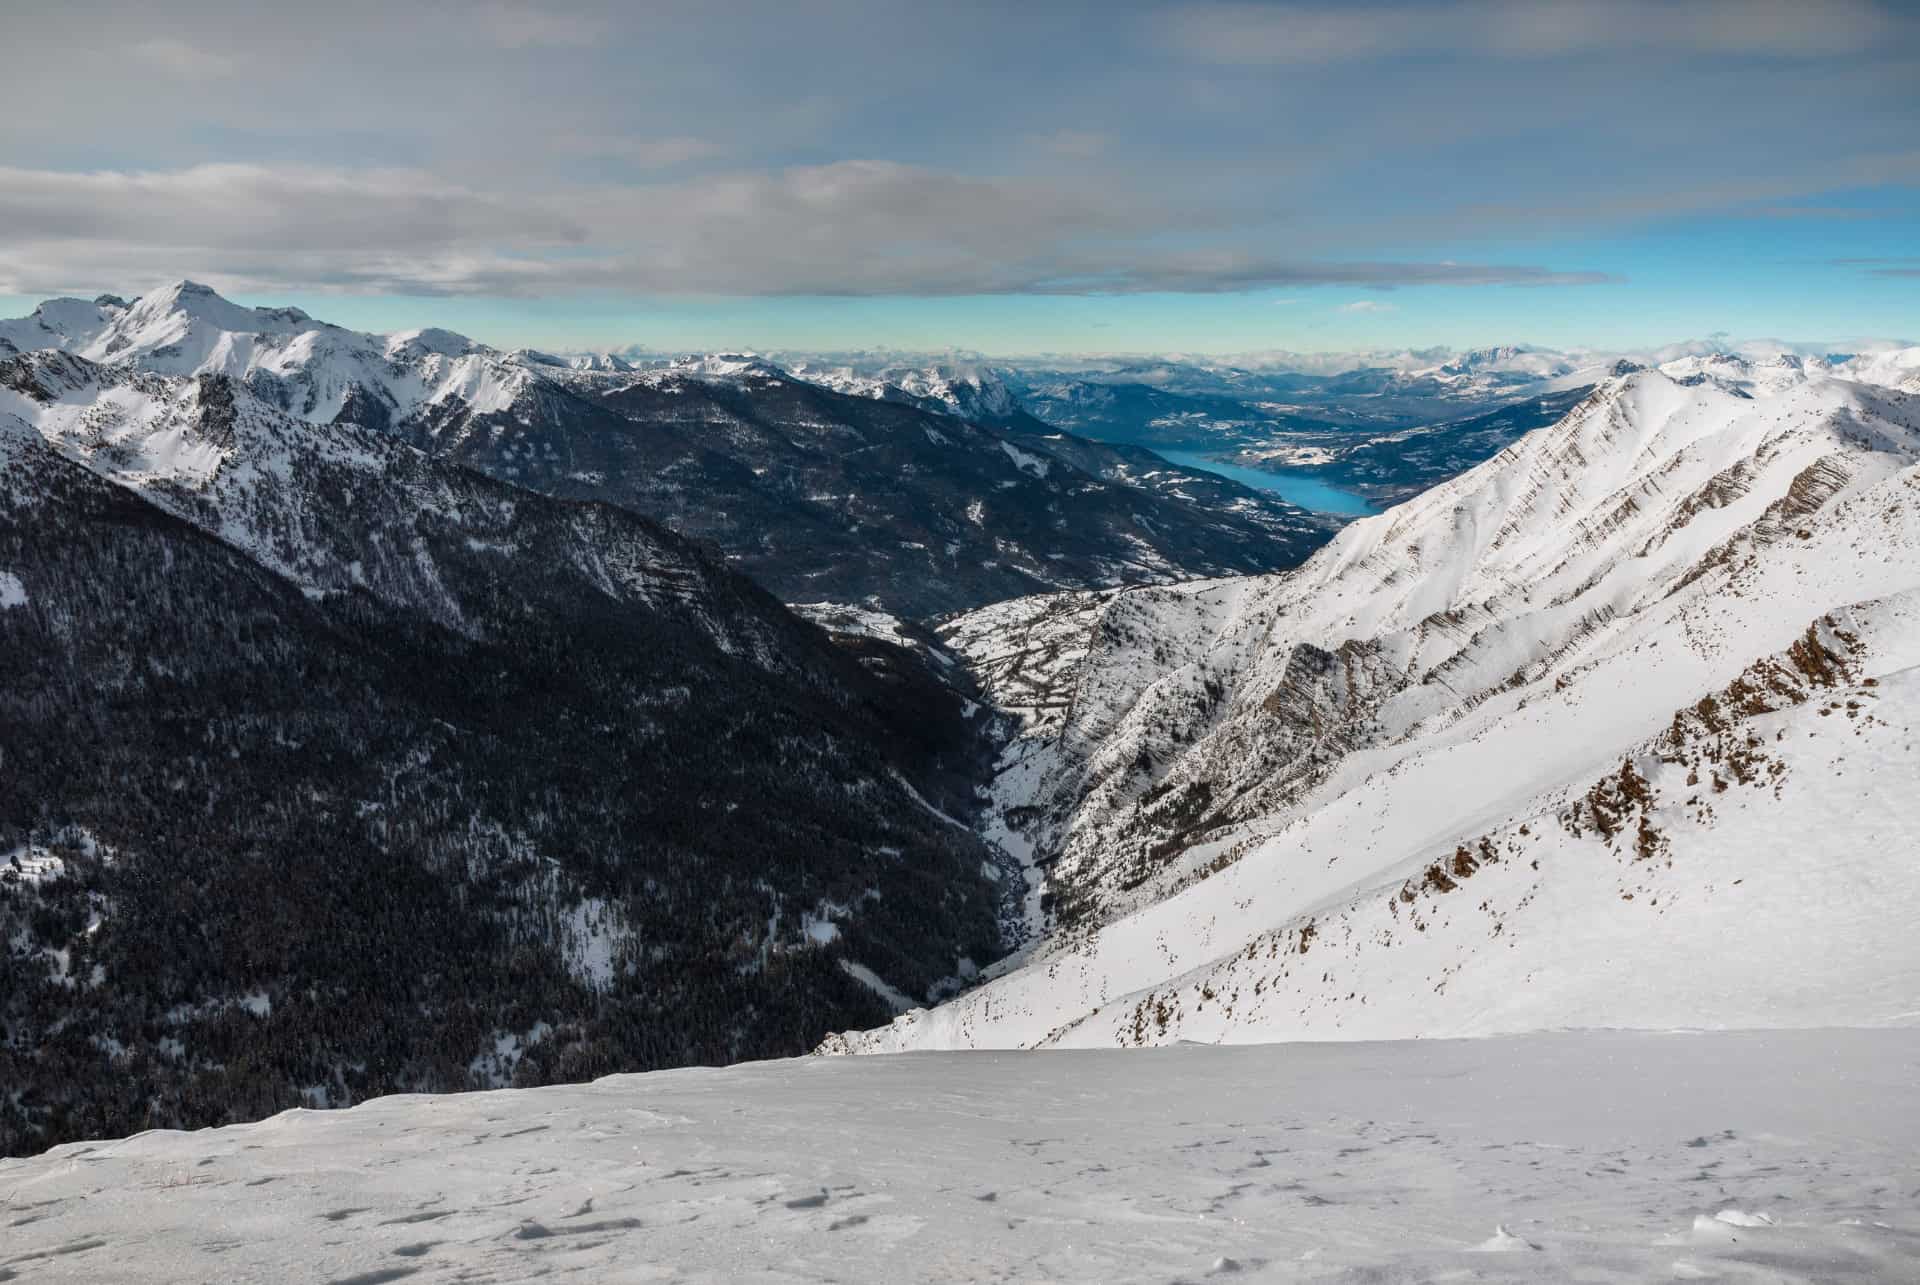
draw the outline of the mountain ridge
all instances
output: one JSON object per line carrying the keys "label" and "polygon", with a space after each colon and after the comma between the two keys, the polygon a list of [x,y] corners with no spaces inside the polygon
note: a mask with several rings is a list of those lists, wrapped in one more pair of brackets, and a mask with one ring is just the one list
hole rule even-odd
{"label": "mountain ridge", "polygon": [[1141,469],[1087,441],[1057,457],[1039,440],[1047,429],[998,393],[961,403],[959,382],[939,385],[945,396],[846,392],[801,380],[751,354],[716,354],[645,369],[494,350],[447,331],[419,330],[372,336],[317,322],[296,309],[244,309],[189,281],[126,304],[55,301],[23,321],[0,323],[0,340],[16,350],[56,349],[101,363],[181,376],[225,375],[297,419],[374,428],[508,482],[565,498],[605,500],[654,517],[718,548],[791,602],[833,597],[920,618],[1048,587],[1145,582],[1290,565],[1322,541],[1335,524],[1268,495],[1188,469]]}
{"label": "mountain ridge", "polygon": [[[1910,774],[1920,612],[1920,401],[1901,388],[1833,377],[1815,363],[1780,363],[1732,382],[1645,371],[1610,379],[1557,424],[1534,431],[1490,461],[1380,516],[1354,523],[1298,571],[1268,577],[1004,604],[951,621],[942,632],[1030,728],[1003,760],[989,832],[1030,857],[1042,945],[948,1005],[827,1042],[835,1050],[1474,1034],[1568,1024],[1894,1021],[1893,997],[1920,978],[1897,908],[1920,896],[1896,842],[1919,821],[1871,785]],[[1763,944],[1777,934],[1861,943],[1827,973],[1812,966],[1797,983]],[[1707,990],[1655,992],[1619,983],[1621,951],[1714,980]],[[1723,918],[1711,891],[1740,879],[1754,890],[1750,920]],[[1742,870],[1739,852],[1766,834],[1798,836]],[[1555,942],[1578,940],[1592,953],[1556,957]],[[1696,950],[1712,922],[1718,961]]]}
{"label": "mountain ridge", "polygon": [[226,374],[165,375],[48,349],[0,358],[0,1004],[0,1152],[154,1127],[194,1127],[391,1093],[575,1080],[614,1069],[801,1053],[842,1014],[884,1018],[899,991],[924,1002],[1002,949],[1003,859],[950,818],[969,813],[971,781],[997,735],[960,676],[886,640],[829,637],[708,551],[618,505],[550,499],[434,458],[371,428],[296,420]]}

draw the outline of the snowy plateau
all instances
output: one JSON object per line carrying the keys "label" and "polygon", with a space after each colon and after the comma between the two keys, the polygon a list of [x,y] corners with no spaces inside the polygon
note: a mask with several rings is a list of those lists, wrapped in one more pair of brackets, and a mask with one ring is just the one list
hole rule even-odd
{"label": "snowy plateau", "polygon": [[1911,1281],[1920,1270],[1920,1121],[1910,1099],[1920,1067],[1920,1030],[1691,1034],[1600,1032],[1479,1040],[792,1060],[607,1078],[590,1085],[377,1100],[341,1113],[293,1111],[258,1124],[62,1147],[39,1159],[0,1161],[0,1278],[23,1281],[635,1282],[1172,1281]]}
{"label": "snowy plateau", "polygon": [[[1593,390],[1488,460],[1340,533],[1292,571],[1029,595],[911,626],[865,603],[808,600],[804,617],[969,672],[1011,731],[980,802],[989,876],[1012,884],[1019,947],[928,1008],[848,956],[840,966],[902,1010],[889,1025],[828,1035],[817,1056],[454,1096],[402,1095],[201,1132],[155,1130],[0,1162],[0,1281],[764,1280],[1901,1281],[1920,1271],[1920,349],[1848,357],[1693,350],[1595,372],[1513,349],[1482,361],[1540,389],[1578,374]],[[275,326],[367,356],[354,393],[298,363],[202,348],[168,305],[69,302],[0,333],[19,352],[0,412],[23,462],[49,450],[239,549],[324,607],[369,575],[382,600],[423,600],[452,627],[474,608],[392,558],[331,543],[294,479],[370,480],[409,467],[415,491],[495,541],[511,535],[516,494],[418,461],[347,413],[369,396],[429,423],[435,399],[524,409],[534,381],[633,377],[629,362],[483,354],[429,331],[406,363],[289,313],[228,318],[206,335]],[[949,406],[934,434],[1012,407],[1020,388],[834,367],[821,377],[866,402]],[[678,570],[606,576],[609,592],[661,611],[719,575],[649,527],[642,551]],[[979,867],[968,826],[877,765],[875,795],[917,829],[906,839]],[[709,358],[623,386],[651,396],[690,378],[812,402],[751,358]],[[1017,486],[1054,484],[1071,464],[1032,435],[982,438],[980,456]],[[772,662],[812,635],[758,599],[724,650]],[[264,370],[299,384],[283,401],[206,405],[224,386],[196,376]],[[823,950],[859,933],[839,890],[794,921]],[[46,610],[36,581],[0,577],[0,622]],[[569,966],[601,979],[613,956],[582,948]],[[1475,361],[1420,377],[1472,384]]]}

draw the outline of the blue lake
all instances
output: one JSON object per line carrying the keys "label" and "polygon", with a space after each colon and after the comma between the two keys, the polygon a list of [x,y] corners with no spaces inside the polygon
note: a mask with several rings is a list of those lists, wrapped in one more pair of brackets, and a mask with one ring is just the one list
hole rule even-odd
{"label": "blue lake", "polygon": [[1210,459],[1195,452],[1156,448],[1156,453],[1170,463],[1227,477],[1249,487],[1276,493],[1284,500],[1309,510],[1346,516],[1362,516],[1378,512],[1364,497],[1308,475],[1293,471],[1256,469]]}

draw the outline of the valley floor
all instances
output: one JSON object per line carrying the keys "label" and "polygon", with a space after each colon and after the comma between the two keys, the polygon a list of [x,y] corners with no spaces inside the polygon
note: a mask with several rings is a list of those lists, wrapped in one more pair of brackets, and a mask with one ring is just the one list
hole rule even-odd
{"label": "valley floor", "polygon": [[255,1125],[64,1146],[38,1158],[0,1161],[0,1281],[520,1281],[537,1277],[602,1281],[1202,1280],[1624,1280],[1835,1281],[1920,1279],[1919,1029],[1688,1033],[1581,1032],[1476,1040],[819,1058],[632,1076],[539,1090],[380,1099],[345,1113],[290,1112]]}

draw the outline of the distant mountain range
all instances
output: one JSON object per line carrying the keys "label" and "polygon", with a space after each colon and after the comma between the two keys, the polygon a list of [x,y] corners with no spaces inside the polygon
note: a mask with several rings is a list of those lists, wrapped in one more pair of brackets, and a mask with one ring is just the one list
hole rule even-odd
{"label": "distant mountain range", "polygon": [[0,353],[58,350],[110,367],[174,376],[226,375],[267,403],[304,422],[372,428],[502,480],[564,498],[612,501],[706,543],[788,601],[855,601],[918,618],[1046,589],[1163,581],[1291,566],[1324,541],[1335,525],[1260,491],[1060,434],[1018,408],[1000,384],[960,378],[855,384],[813,383],[751,357],[711,356],[636,369],[621,357],[565,358],[530,351],[500,352],[442,330],[366,335],[316,321],[297,309],[243,309],[196,283],[182,282],[137,299],[51,300],[27,318],[0,324]]}
{"label": "distant mountain range", "polygon": [[1279,470],[1326,482],[1380,505],[1399,502],[1474,466],[1533,429],[1554,422],[1599,382],[1642,368],[1667,368],[1686,377],[1708,367],[1765,369],[1773,365],[1863,371],[1900,347],[1878,342],[1857,353],[1767,341],[1729,345],[1712,340],[1638,352],[1558,351],[1516,344],[1460,352],[1446,349],[1346,354],[1265,353],[1233,358],[1198,357],[965,360],[858,354],[766,357],[794,375],[843,391],[918,404],[1006,427],[1028,417],[1107,444],[1194,453],[1253,469]]}

